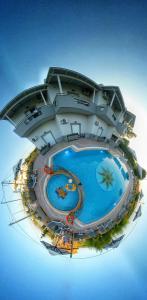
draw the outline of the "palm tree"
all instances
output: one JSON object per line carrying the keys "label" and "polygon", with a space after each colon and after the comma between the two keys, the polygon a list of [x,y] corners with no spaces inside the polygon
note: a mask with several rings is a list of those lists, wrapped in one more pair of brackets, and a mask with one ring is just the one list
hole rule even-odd
{"label": "palm tree", "polygon": [[101,184],[105,184],[108,189],[111,185],[112,186],[114,178],[113,177],[113,173],[108,170],[109,169],[102,168],[102,171],[98,173],[102,176],[102,179]]}

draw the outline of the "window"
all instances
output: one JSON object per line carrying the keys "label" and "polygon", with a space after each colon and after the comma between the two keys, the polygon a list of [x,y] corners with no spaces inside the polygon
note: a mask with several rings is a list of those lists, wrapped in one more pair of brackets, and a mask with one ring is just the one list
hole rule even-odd
{"label": "window", "polygon": [[97,134],[98,136],[102,136],[103,130],[103,128],[102,127],[98,127]]}

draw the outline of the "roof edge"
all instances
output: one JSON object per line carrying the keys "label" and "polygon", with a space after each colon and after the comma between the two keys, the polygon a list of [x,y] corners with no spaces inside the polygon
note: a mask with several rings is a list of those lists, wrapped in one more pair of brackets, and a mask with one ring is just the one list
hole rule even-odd
{"label": "roof edge", "polygon": [[67,76],[65,75],[72,77],[76,79],[78,79],[84,82],[85,80],[85,83],[90,83],[88,84],[97,89],[101,89],[101,85],[97,84],[95,81],[84,75],[83,74],[73,70],[65,68],[59,67],[50,67],[48,71],[47,76],[45,80],[45,83],[48,83],[50,78],[51,77],[57,75]]}
{"label": "roof edge", "polygon": [[41,90],[47,87],[47,84],[42,84],[40,85],[34,86],[30,88],[24,90],[24,91],[20,93],[4,106],[0,112],[0,118],[1,120],[5,118],[4,117],[8,110],[11,110],[11,107],[16,105],[17,103],[21,101],[21,97],[22,99],[23,97],[28,95],[29,97],[29,94],[33,93],[33,92]]}

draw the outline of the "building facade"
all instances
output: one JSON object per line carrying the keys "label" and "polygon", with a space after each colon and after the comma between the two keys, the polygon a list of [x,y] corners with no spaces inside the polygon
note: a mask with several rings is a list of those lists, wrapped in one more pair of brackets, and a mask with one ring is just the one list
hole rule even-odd
{"label": "building facade", "polygon": [[67,138],[67,136],[74,135],[91,137],[91,136],[97,139],[112,140],[117,143],[127,132],[129,128],[133,128],[135,121],[135,116],[127,110],[119,87],[115,86],[106,86],[95,83],[94,81],[77,72],[63,68],[50,67],[46,78],[44,84],[33,87],[22,92],[13,99],[4,107],[0,113],[0,120],[8,120],[14,127],[14,131],[18,136],[27,138],[39,149],[41,149],[47,145],[53,145],[58,142]]}

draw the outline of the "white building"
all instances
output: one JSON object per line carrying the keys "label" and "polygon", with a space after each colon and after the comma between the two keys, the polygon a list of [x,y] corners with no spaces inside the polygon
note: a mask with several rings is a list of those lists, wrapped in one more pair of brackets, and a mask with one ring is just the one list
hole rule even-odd
{"label": "white building", "polygon": [[13,99],[4,107],[0,113],[0,119],[10,121],[14,126],[14,132],[21,137],[27,137],[39,150],[48,144],[52,145],[62,140],[66,140],[67,136],[71,136],[77,133],[80,136],[92,137],[96,139],[102,139],[118,141],[127,132],[128,126],[133,127],[135,122],[135,115],[128,111],[127,110],[121,93],[119,87],[113,86],[106,86],[100,85],[83,75],[77,72],[63,68],[50,67],[44,84],[25,90]]}

